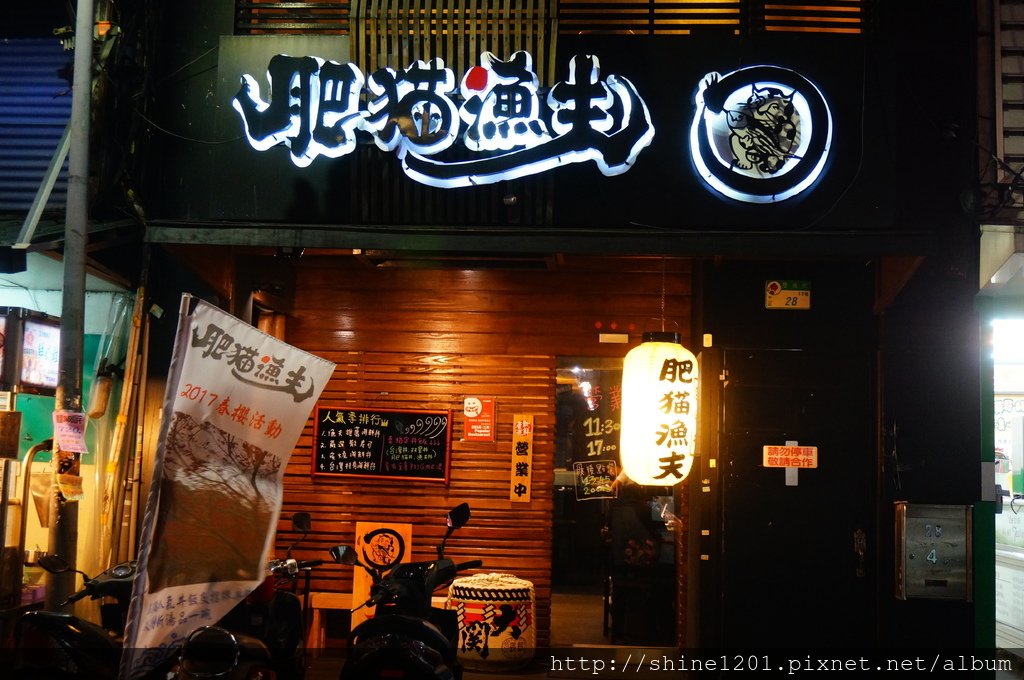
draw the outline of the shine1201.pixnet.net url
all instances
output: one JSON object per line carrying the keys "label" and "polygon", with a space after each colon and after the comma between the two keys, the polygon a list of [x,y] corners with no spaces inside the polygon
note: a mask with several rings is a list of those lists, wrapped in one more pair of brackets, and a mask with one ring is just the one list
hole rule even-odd
{"label": "shine1201.pixnet.net url", "polygon": [[611,658],[591,657],[579,655],[551,655],[550,672],[552,676],[560,672],[600,675],[607,674],[716,671],[721,672],[781,672],[787,675],[818,672],[856,672],[876,674],[880,672],[904,672],[908,671],[932,673],[995,671],[1014,671],[1011,659],[981,653],[898,656],[789,656],[762,654],[721,654],[712,656],[655,654],[639,651]]}

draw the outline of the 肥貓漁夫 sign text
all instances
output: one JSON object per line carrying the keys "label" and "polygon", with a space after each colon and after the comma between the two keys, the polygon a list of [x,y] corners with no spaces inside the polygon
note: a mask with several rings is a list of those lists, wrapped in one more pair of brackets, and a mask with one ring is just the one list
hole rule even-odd
{"label": "\u80a5\u8c93\u6f01\u592b sign text", "polygon": [[[403,69],[380,68],[367,78],[354,64],[328,61],[317,57],[278,55],[271,58],[267,74],[273,96],[262,100],[258,81],[246,73],[231,104],[242,118],[249,145],[260,152],[280,144],[288,146],[293,164],[304,168],[320,155],[336,159],[355,150],[357,132],[369,133],[379,148],[396,153],[407,176],[421,183],[442,188],[483,185],[539,173],[562,165],[592,161],[608,177],[626,172],[655,135],[648,107],[630,80],[610,73],[602,79],[598,57],[578,54],[570,62],[568,80],[556,83],[542,99],[530,54],[519,50],[506,62],[485,51],[478,66],[470,67],[457,88],[454,73],[441,59],[419,60]],[[486,155],[478,159],[446,163],[433,157],[451,147],[460,138],[467,149]]]}

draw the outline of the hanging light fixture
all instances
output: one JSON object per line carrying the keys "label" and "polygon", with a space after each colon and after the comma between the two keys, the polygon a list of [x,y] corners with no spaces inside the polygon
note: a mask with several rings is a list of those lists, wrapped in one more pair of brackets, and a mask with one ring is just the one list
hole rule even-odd
{"label": "hanging light fixture", "polygon": [[685,480],[692,466],[697,413],[698,367],[695,355],[680,344],[680,333],[664,331],[664,262],[662,279],[662,331],[643,333],[641,344],[628,352],[623,363],[620,452],[620,460],[624,473],[634,482],[641,485],[670,486]]}

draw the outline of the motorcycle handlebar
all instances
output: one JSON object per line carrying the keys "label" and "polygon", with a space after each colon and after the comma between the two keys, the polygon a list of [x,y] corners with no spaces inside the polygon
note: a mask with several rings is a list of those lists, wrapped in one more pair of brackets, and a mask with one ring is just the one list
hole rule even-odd
{"label": "motorcycle handlebar", "polygon": [[370,597],[364,602],[363,606],[374,607],[386,601],[393,600],[396,596],[394,589],[398,587],[397,584],[376,584],[371,587]]}
{"label": "motorcycle handlebar", "polygon": [[286,559],[277,559],[271,560],[268,564],[268,570],[272,575],[281,576],[294,577],[301,571],[308,570],[323,564],[324,560],[320,559],[308,560],[296,560],[291,557]]}
{"label": "motorcycle handlebar", "polygon": [[63,607],[64,606],[71,604],[85,597],[91,593],[91,588],[85,588],[81,590],[74,593],[64,600],[59,606]]}

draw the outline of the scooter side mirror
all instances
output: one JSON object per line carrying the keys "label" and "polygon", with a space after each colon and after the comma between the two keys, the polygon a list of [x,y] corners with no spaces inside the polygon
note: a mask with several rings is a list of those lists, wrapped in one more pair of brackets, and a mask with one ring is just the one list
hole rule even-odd
{"label": "scooter side mirror", "polygon": [[65,559],[57,555],[45,555],[39,557],[37,561],[38,565],[48,572],[56,574],[71,571],[71,568]]}
{"label": "scooter side mirror", "polygon": [[352,566],[357,565],[361,566],[356,553],[352,547],[343,545],[340,545],[330,548],[329,552],[335,562],[346,565]]}
{"label": "scooter side mirror", "polygon": [[81,575],[84,581],[90,581],[91,577],[84,572],[70,566],[66,560],[58,555],[45,555],[38,558],[37,564],[49,573],[57,574],[71,572]]}
{"label": "scooter side mirror", "polygon": [[449,511],[447,515],[447,525],[450,530],[458,529],[464,526],[470,520],[471,512],[469,504],[464,502]]}
{"label": "scooter side mirror", "polygon": [[293,531],[301,532],[302,536],[295,540],[288,548],[286,554],[289,559],[293,550],[306,536],[311,529],[311,518],[309,513],[305,512],[298,512],[293,514],[292,519],[292,527]]}
{"label": "scooter side mirror", "polygon": [[454,531],[462,527],[469,521],[471,513],[469,503],[463,502],[449,511],[446,518],[447,526],[446,532],[437,548],[437,555],[438,559],[443,558],[445,545],[448,539]]}
{"label": "scooter side mirror", "polygon": [[298,512],[292,515],[292,522],[293,530],[307,534],[311,529],[311,515],[307,512]]}

